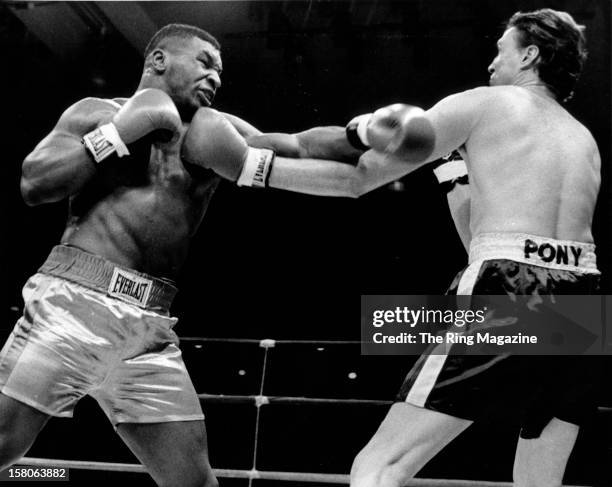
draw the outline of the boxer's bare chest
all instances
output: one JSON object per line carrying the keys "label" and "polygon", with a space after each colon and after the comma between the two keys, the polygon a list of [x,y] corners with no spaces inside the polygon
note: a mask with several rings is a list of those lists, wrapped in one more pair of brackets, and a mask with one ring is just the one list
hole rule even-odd
{"label": "boxer's bare chest", "polygon": [[100,167],[96,178],[77,196],[71,202],[71,217],[63,240],[131,267],[159,275],[168,275],[181,264],[185,257],[190,239],[200,224],[212,195],[219,182],[219,177],[210,171],[185,165],[180,157],[180,142],[170,147],[149,146],[134,151],[132,156],[111,161],[106,165]]}

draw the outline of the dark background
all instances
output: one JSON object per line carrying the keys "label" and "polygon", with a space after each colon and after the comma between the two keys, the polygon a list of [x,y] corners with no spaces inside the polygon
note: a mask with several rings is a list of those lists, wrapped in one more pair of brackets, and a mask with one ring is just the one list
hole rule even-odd
{"label": "dark background", "polygon": [[[143,46],[157,29],[169,22],[188,22],[210,31],[221,42],[224,65],[223,84],[215,102],[216,108],[238,115],[264,131],[297,131],[318,125],[342,125],[355,115],[398,101],[428,107],[447,94],[488,83],[487,67],[495,54],[495,42],[503,30],[503,23],[514,11],[550,7],[568,11],[586,27],[590,57],[569,110],[594,133],[602,155],[602,187],[594,227],[604,291],[610,293],[611,194],[610,189],[610,4],[608,0],[443,0],[390,2],[378,1],[176,2],[6,2],[0,5],[0,51],[2,55],[2,205],[5,231],[1,249],[2,337],[7,336],[21,310],[20,289],[60,237],[66,217],[65,203],[27,208],[19,196],[20,163],[52,126],[66,107],[85,96],[115,97],[133,94],[140,78]],[[359,340],[359,294],[441,294],[467,259],[431,171],[425,167],[396,185],[382,188],[357,200],[312,197],[273,190],[255,191],[222,183],[193,242],[189,259],[179,280],[180,292],[173,311],[181,318],[177,330],[181,336]],[[348,473],[351,460],[385,415],[386,407],[270,405],[262,409],[258,469]],[[270,351],[265,395],[392,399],[413,358],[361,356],[354,346],[280,345]],[[512,425],[476,426],[427,467],[421,476],[510,480],[516,433]],[[182,347],[198,393],[257,394],[263,351],[255,345],[200,344],[188,340]],[[95,406],[84,400],[74,420],[53,420],[30,455],[133,462]],[[251,469],[255,410],[254,406],[205,404],[214,467]],[[585,428],[568,469],[568,481],[612,485],[612,473],[603,460],[609,454],[610,420],[602,414],[592,428]],[[133,482],[146,480],[135,474]]]}

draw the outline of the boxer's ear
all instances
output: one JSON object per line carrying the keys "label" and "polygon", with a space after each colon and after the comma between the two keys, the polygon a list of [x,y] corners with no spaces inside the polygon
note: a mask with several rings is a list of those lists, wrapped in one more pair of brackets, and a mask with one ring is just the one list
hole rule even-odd
{"label": "boxer's ear", "polygon": [[523,54],[521,60],[521,64],[524,70],[525,69],[536,67],[539,56],[539,48],[535,45],[530,45],[523,49]]}
{"label": "boxer's ear", "polygon": [[162,49],[158,48],[151,52],[150,57],[150,66],[154,69],[156,73],[160,74],[164,73],[167,68],[168,59],[167,54]]}

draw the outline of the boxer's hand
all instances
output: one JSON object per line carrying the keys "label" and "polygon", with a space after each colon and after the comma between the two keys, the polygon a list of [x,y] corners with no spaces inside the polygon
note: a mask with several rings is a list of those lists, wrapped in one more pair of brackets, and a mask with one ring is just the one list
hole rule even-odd
{"label": "boxer's hand", "polygon": [[123,142],[129,144],[154,131],[160,130],[164,131],[168,142],[177,139],[182,125],[181,119],[177,109],[170,96],[163,91],[158,89],[149,88],[138,92],[123,105],[113,118],[113,122]]}
{"label": "boxer's hand", "polygon": [[373,114],[369,113],[367,114],[359,115],[353,118],[346,126],[346,136],[349,143],[355,148],[364,151],[368,150],[370,147],[367,137],[367,128],[371,120]]}
{"label": "boxer's hand", "polygon": [[186,162],[210,169],[222,177],[232,181],[237,181],[238,185],[265,187],[274,159],[274,151],[267,149],[260,149],[250,148],[244,139],[227,119],[220,113],[213,109],[207,108],[200,108],[194,116],[184,138],[181,150],[181,156]]}
{"label": "boxer's hand", "polygon": [[138,92],[125,103],[113,117],[111,122],[100,126],[83,137],[83,142],[97,163],[116,153],[120,157],[129,155],[128,145],[156,131],[159,142],[172,142],[178,140],[182,122],[177,109],[169,95],[159,89],[145,89]]}
{"label": "boxer's hand", "polygon": [[373,115],[367,127],[367,139],[371,147],[380,152],[393,153],[396,157],[410,161],[421,161],[427,158],[433,150],[435,141],[435,134],[432,126],[428,119],[424,116],[425,112],[421,108],[403,104],[395,104],[377,110]]}

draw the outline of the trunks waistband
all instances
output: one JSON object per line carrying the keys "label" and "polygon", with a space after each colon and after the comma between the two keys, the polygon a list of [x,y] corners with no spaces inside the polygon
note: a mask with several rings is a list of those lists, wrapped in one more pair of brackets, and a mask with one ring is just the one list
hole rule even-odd
{"label": "trunks waistband", "polygon": [[582,273],[592,273],[599,274],[596,263],[595,245],[591,244],[567,240],[561,240],[520,233],[484,233],[473,238],[470,247],[469,262],[499,259],[506,259],[553,269],[565,270]]}
{"label": "trunks waistband", "polygon": [[40,267],[39,272],[69,280],[127,303],[151,310],[167,312],[178,289],[170,282],[127,268],[117,265],[101,257],[70,246],[60,245],[54,247],[44,264]]}

